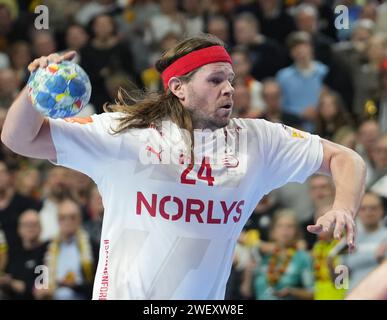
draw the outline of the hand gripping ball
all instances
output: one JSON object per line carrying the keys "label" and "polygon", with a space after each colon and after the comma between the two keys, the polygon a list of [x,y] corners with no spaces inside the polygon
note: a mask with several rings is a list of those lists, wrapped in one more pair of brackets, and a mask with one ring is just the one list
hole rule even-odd
{"label": "hand gripping ball", "polygon": [[32,102],[36,109],[44,115],[53,118],[62,118],[71,117],[79,113],[82,109],[89,101],[91,94],[91,84],[89,78],[85,72],[78,64],[68,61],[64,61],[58,64],[50,63],[46,68],[39,68],[30,75],[27,85],[27,89]]}

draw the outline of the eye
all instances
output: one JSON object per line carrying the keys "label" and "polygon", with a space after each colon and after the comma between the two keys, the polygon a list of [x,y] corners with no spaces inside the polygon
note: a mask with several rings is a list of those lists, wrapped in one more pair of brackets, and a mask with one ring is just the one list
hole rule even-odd
{"label": "eye", "polygon": [[220,84],[222,81],[221,79],[217,78],[213,78],[208,81],[216,85]]}

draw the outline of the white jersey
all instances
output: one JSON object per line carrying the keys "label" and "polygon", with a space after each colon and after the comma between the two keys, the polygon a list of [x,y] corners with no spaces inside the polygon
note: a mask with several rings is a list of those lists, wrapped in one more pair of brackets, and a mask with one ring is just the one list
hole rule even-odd
{"label": "white jersey", "polygon": [[[116,128],[118,113],[106,113],[81,121],[50,120],[52,138],[57,152],[57,164],[83,172],[92,178],[98,186],[105,209],[101,240],[100,256],[94,284],[93,299],[223,299],[231,267],[234,248],[243,226],[261,198],[272,190],[292,181],[301,182],[318,170],[322,162],[323,154],[319,137],[282,125],[259,119],[231,119],[227,127],[215,131],[217,137],[226,137],[226,144],[216,144],[214,155],[205,151],[206,161],[191,166],[186,161],[188,156],[181,151],[181,132],[169,121],[171,130],[166,133],[153,127],[145,129],[131,129],[119,134],[112,134],[111,128]],[[230,141],[239,141],[235,149]],[[207,145],[214,145],[211,137]],[[201,152],[195,149],[195,155]],[[221,158],[221,162],[212,160]]]}

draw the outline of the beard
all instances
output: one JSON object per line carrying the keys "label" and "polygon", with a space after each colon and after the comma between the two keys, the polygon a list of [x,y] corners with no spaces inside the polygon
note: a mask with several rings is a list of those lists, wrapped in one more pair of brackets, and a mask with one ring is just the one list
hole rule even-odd
{"label": "beard", "polygon": [[[224,115],[223,116],[209,115],[199,110],[188,110],[191,116],[193,127],[195,129],[208,129],[213,131],[224,127],[228,125],[228,124],[230,120],[231,111],[228,116]],[[215,113],[216,114],[217,110]]]}
{"label": "beard", "polygon": [[58,200],[61,200],[69,196],[69,189],[65,186],[59,185],[61,186],[55,186],[55,187],[51,189],[50,193],[52,197]]}

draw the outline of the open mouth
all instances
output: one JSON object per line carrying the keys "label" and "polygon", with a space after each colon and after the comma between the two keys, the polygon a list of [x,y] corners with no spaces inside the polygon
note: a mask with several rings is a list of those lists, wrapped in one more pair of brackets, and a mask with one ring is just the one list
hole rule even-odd
{"label": "open mouth", "polygon": [[231,109],[232,108],[232,104],[230,103],[228,104],[226,104],[220,107],[223,109]]}

